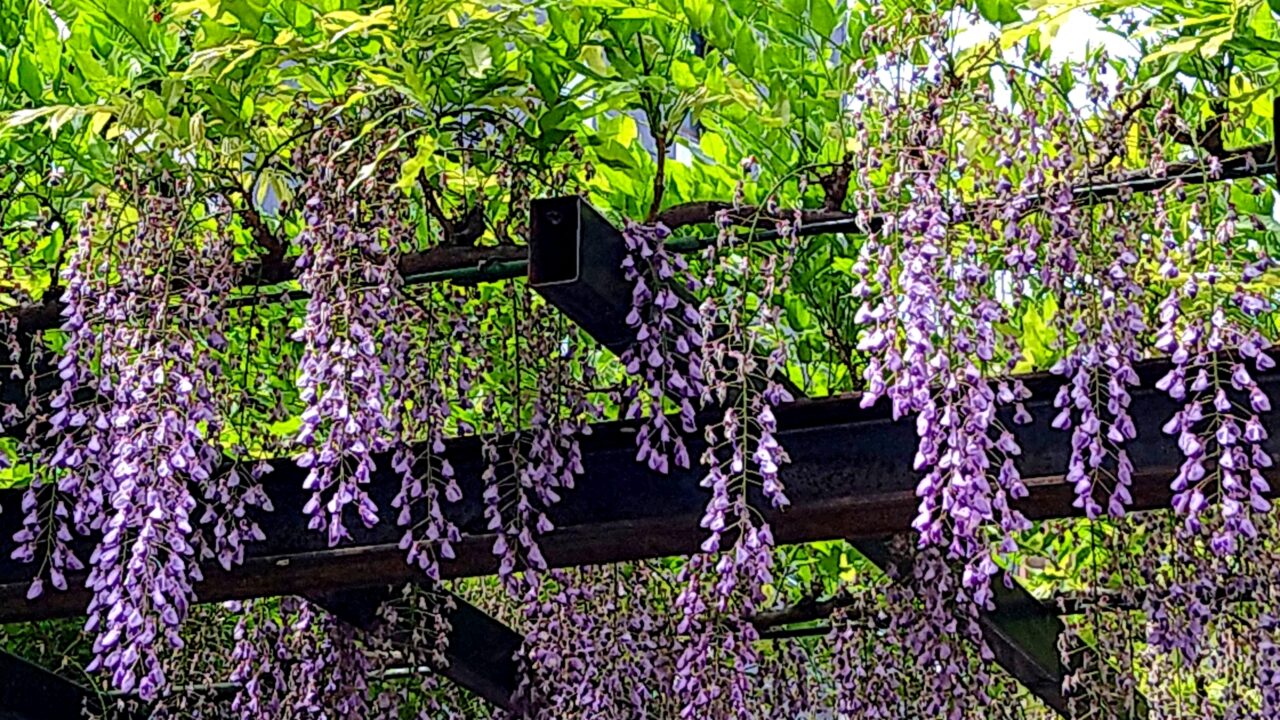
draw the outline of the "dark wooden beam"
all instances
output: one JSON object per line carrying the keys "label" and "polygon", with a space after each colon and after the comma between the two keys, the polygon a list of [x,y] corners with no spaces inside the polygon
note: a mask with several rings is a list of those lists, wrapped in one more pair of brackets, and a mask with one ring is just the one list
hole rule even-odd
{"label": "dark wooden beam", "polygon": [[61,677],[48,670],[0,649],[0,720],[81,720],[86,702],[91,706],[97,706],[92,694],[83,686]]}
{"label": "dark wooden beam", "polygon": [[1068,700],[1063,691],[1063,684],[1067,670],[1062,661],[1058,643],[1065,628],[1061,619],[1050,610],[1034,600],[1026,589],[1015,581],[1008,588],[1000,577],[993,581],[994,610],[981,612],[978,621],[983,636],[997,663],[1027,688],[1030,692],[1063,717],[1070,717]]}
{"label": "dark wooden beam", "polygon": [[[792,507],[765,513],[780,544],[845,538],[868,539],[909,531],[916,512],[917,473],[911,468],[916,440],[913,421],[893,422],[883,403],[861,410],[858,395],[796,402],[778,409],[779,439],[794,461],[781,470]],[[704,538],[698,522],[708,496],[698,467],[660,476],[634,461],[634,423],[600,423],[582,442],[585,475],[549,514],[557,529],[542,540],[543,554],[553,567],[597,564],[694,553]],[[309,530],[301,509],[309,497],[302,487],[305,471],[283,459],[263,482],[276,511],[257,518],[269,540],[250,548],[245,565],[227,573],[211,565],[197,591],[202,602],[380,586],[421,579],[418,571],[407,564],[397,544],[403,531],[387,520],[373,528],[353,527],[353,541],[341,548],[329,548],[323,534]],[[1024,453],[1019,463],[1031,494],[1016,505],[1031,519],[1078,516],[1071,485],[1063,477],[1069,455],[1070,434],[1049,428],[1058,378],[1037,374],[1026,379],[1034,396],[1026,403],[1036,421],[1016,429]],[[1152,386],[1168,367],[1159,360],[1140,365],[1141,388],[1134,391],[1131,410],[1140,436],[1128,448],[1136,468],[1132,490],[1136,511],[1167,507],[1171,494],[1168,486],[1183,458],[1173,439],[1161,432],[1161,425],[1179,408]],[[465,535],[456,548],[457,558],[442,565],[444,577],[488,575],[497,571],[483,514],[481,445],[476,438],[458,438],[445,451],[463,484],[464,500],[445,509]],[[0,623],[83,614],[89,596],[75,577],[68,592],[49,592],[34,602],[24,599],[33,566],[16,562],[0,552]],[[384,459],[369,489],[376,502],[386,509],[399,483]],[[0,538],[10,538],[20,522],[20,512],[0,513]],[[1272,370],[1258,378],[1271,397],[1280,397],[1280,374]],[[20,490],[0,490],[0,507],[19,508]],[[1274,457],[1280,454],[1280,435],[1272,434],[1265,447]],[[705,444],[697,437],[688,439],[692,458],[699,456]],[[1280,411],[1271,411],[1263,421],[1280,425]]]}
{"label": "dark wooden beam", "polygon": [[[519,674],[515,658],[523,643],[522,636],[459,597],[445,593],[451,601],[452,609],[446,609],[442,597],[437,607],[448,622],[448,645],[444,655],[448,664],[430,669],[496,706],[511,713],[519,713],[515,698]],[[381,620],[377,611],[383,604],[396,601],[401,595],[397,588],[385,587],[312,594],[308,599],[344,622],[365,631],[376,630]],[[388,629],[393,643],[400,645],[413,628],[399,626]]]}

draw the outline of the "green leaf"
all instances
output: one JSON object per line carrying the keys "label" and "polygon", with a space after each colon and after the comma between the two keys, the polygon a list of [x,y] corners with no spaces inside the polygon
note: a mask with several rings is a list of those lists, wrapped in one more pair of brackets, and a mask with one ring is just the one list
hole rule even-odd
{"label": "green leaf", "polygon": [[34,101],[40,101],[43,93],[43,80],[39,69],[26,52],[17,49],[16,76],[18,86]]}
{"label": "green leaf", "polygon": [[262,24],[266,8],[266,0],[222,0],[221,9],[236,18],[242,27],[252,35],[256,35]]}
{"label": "green leaf", "polygon": [[182,18],[191,16],[194,12],[199,12],[207,18],[213,18],[217,16],[220,9],[220,0],[182,0],[174,4],[171,13],[174,17]]}
{"label": "green leaf", "polygon": [[71,59],[80,73],[88,83],[96,87],[107,85],[112,79],[108,72],[97,59],[92,52],[79,48],[74,48],[69,51]]}
{"label": "green leaf", "polygon": [[610,75],[612,71],[603,48],[596,45],[590,45],[582,48],[581,55],[581,59],[591,71],[602,77],[606,77]]}
{"label": "green leaf", "polygon": [[437,147],[436,139],[428,135],[423,135],[418,138],[416,153],[403,163],[397,184],[398,188],[408,193],[416,182],[421,171],[430,161]]}
{"label": "green leaf", "polygon": [[698,81],[692,73],[688,64],[682,60],[677,60],[672,63],[671,70],[671,79],[676,88],[683,90],[693,90],[699,86]]}
{"label": "green leaf", "polygon": [[785,303],[786,314],[789,325],[796,330],[803,330],[809,328],[813,322],[809,311],[798,297],[794,296],[787,296]]}
{"label": "green leaf", "polygon": [[634,171],[638,166],[636,159],[629,151],[616,141],[611,140],[602,143],[595,150],[596,156],[607,165],[616,169],[626,171]]}
{"label": "green leaf", "polygon": [[726,144],[719,134],[709,132],[703,134],[699,140],[700,146],[703,152],[718,163],[725,163],[727,158],[728,152]]}
{"label": "green leaf", "polygon": [[548,18],[555,33],[569,41],[571,45],[578,46],[581,42],[582,23],[580,18],[554,6],[548,7]]}
{"label": "green leaf", "polygon": [[483,77],[493,64],[491,49],[484,43],[472,41],[465,44],[461,50],[461,56],[468,73],[472,76],[478,78]]}
{"label": "green leaf", "polygon": [[531,78],[534,85],[538,90],[543,100],[550,103],[559,98],[561,86],[560,80],[554,68],[548,62],[535,60],[531,68]]}
{"label": "green leaf", "polygon": [[1000,25],[1017,22],[1022,19],[1011,0],[977,0],[977,6],[981,17],[993,23]]}
{"label": "green leaf", "polygon": [[837,24],[835,9],[831,0],[811,0],[810,21],[815,32],[826,38],[830,38]]}
{"label": "green leaf", "polygon": [[710,38],[713,44],[720,47],[727,47],[732,44],[733,36],[729,29],[730,15],[726,5],[716,4],[713,10],[708,28]]}
{"label": "green leaf", "polygon": [[750,25],[744,23],[739,29],[735,37],[734,48],[734,58],[740,68],[748,75],[754,75],[759,55],[759,47],[753,30]]}
{"label": "green leaf", "polygon": [[616,13],[610,13],[609,18],[619,20],[668,20],[667,16],[653,9],[638,7],[628,7]]}
{"label": "green leaf", "polygon": [[638,136],[638,130],[635,120],[627,115],[619,115],[615,118],[601,121],[600,128],[601,134],[611,136],[621,147],[628,148],[634,143]]}
{"label": "green leaf", "polygon": [[711,19],[713,8],[712,0],[686,0],[683,4],[684,12],[694,29],[702,29],[706,27]]}
{"label": "green leaf", "polygon": [[29,23],[26,29],[26,36],[34,51],[35,58],[46,75],[56,75],[60,69],[62,50],[62,42],[55,24],[42,2],[30,3],[30,12]]}
{"label": "green leaf", "polygon": [[10,128],[18,128],[32,123],[45,117],[51,116],[59,111],[63,106],[47,106],[43,107],[23,109],[0,115],[3,120],[3,126]]}
{"label": "green leaf", "polygon": [[85,114],[83,109],[77,106],[63,106],[51,115],[49,121],[49,129],[51,137],[56,137],[60,128],[66,124]]}
{"label": "green leaf", "polygon": [[557,105],[538,119],[538,127],[541,132],[540,145],[545,149],[550,149],[556,146],[568,136],[569,132],[565,127],[570,116],[578,111],[577,105],[570,101],[565,101]]}
{"label": "green leaf", "polygon": [[1201,55],[1206,58],[1212,58],[1218,55],[1222,45],[1233,38],[1234,32],[1230,27],[1224,30],[1213,34],[1208,37],[1205,43],[1200,49]]}

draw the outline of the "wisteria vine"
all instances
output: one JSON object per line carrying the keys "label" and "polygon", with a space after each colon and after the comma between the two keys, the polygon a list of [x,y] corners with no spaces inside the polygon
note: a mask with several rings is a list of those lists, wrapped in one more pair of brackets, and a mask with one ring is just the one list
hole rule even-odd
{"label": "wisteria vine", "polygon": [[[1271,185],[1225,179],[1221,148],[1191,147],[1175,166],[1201,165],[1202,185],[1171,177],[1154,191],[1092,197],[1080,188],[1125,174],[1130,131],[1164,147],[1196,134],[1174,108],[1070,66],[1028,69],[993,49],[955,60],[956,11],[920,17],[878,6],[863,39],[881,53],[855,59],[836,153],[824,146],[775,179],[747,157],[732,199],[679,224],[714,228],[701,255],[677,253],[658,183],[648,221],[622,221],[619,277],[635,341],[613,358],[524,283],[410,282],[422,252],[463,255],[494,242],[505,253],[525,226],[513,211],[493,220],[494,188],[475,182],[467,164],[497,146],[465,124],[441,152],[463,165],[462,179],[434,176],[394,129],[321,120],[318,112],[279,161],[292,177],[269,213],[257,192],[183,171],[121,172],[64,227],[59,270],[49,282],[61,325],[32,332],[0,314],[1,472],[21,488],[10,558],[29,567],[26,601],[83,587],[89,593],[85,667],[119,699],[178,716],[189,708],[174,680],[202,661],[230,687],[219,709],[244,718],[474,717],[446,684],[451,614],[469,598],[520,633],[510,715],[530,718],[989,717],[1012,686],[986,645],[981,621],[1036,544],[1037,561],[1087,573],[1093,598],[1117,598],[1127,616],[1096,609],[1070,615],[1061,648],[1070,670],[1062,689],[1075,707],[1135,708],[1141,687],[1171,717],[1267,717],[1280,711],[1280,627],[1271,427],[1277,264],[1267,246]],[[784,420],[813,384],[813,345],[837,346],[790,315],[815,263],[839,288],[832,301],[851,318],[857,347],[826,363],[827,391],[860,390],[863,409],[915,424],[916,517],[883,572],[823,570],[864,594],[833,613],[824,642],[769,641],[757,626],[766,610],[831,589],[801,574],[773,534],[789,510]],[[364,624],[321,595],[228,604],[228,654],[214,662],[188,649],[205,572],[232,572],[265,545],[274,469],[302,467],[306,523],[332,548],[391,523],[405,561],[422,575]],[[563,499],[609,470],[587,467],[581,441],[603,422],[636,436],[635,461],[672,482],[699,482],[705,496],[698,550],[685,559],[566,569],[556,552]],[[1071,453],[1060,470],[1084,520],[1046,531],[1023,513],[1042,478],[1024,477],[1026,426],[1054,428]],[[1134,513],[1140,471],[1134,443],[1163,435],[1178,452],[1168,511],[1157,520]],[[561,192],[588,151],[574,139],[549,183],[507,166],[493,178],[512,207],[525,208],[533,185]],[[457,580],[452,561],[479,545],[498,581]],[[1065,77],[1082,82],[1095,119],[1059,109]],[[858,227],[826,245],[805,239],[814,217]],[[1176,405],[1167,418],[1135,417],[1133,399],[1161,394]],[[1058,547],[1053,535],[1088,537],[1087,561]],[[1023,375],[1045,370],[1056,391],[1034,397]],[[259,298],[267,273],[281,294]],[[576,189],[595,192],[593,167]]]}

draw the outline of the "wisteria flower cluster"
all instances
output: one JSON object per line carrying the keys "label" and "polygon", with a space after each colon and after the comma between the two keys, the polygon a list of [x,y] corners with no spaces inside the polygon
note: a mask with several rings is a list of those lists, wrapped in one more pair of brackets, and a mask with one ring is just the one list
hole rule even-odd
{"label": "wisteria flower cluster", "polygon": [[[1160,303],[1156,347],[1169,355],[1174,367],[1155,385],[1184,406],[1164,425],[1165,432],[1176,436],[1185,460],[1173,483],[1175,512],[1184,517],[1186,531],[1196,535],[1204,529],[1206,512],[1221,513],[1221,522],[1212,529],[1211,548],[1220,555],[1234,555],[1240,542],[1256,540],[1258,532],[1252,517],[1270,510],[1270,486],[1262,472],[1274,462],[1262,445],[1269,434],[1260,416],[1272,410],[1270,400],[1250,373],[1248,363],[1260,372],[1275,368],[1275,361],[1266,351],[1270,344],[1254,323],[1271,301],[1248,284],[1273,262],[1266,258],[1246,266],[1238,277],[1229,277],[1216,258],[1231,242],[1237,221],[1234,209],[1228,204],[1225,217],[1215,226],[1199,219],[1210,211],[1198,201],[1192,205],[1193,224],[1179,247],[1165,247],[1166,254],[1181,253],[1186,271],[1167,263],[1166,278],[1181,282],[1180,287]],[[1195,258],[1209,256],[1208,264],[1198,265]]]}
{"label": "wisteria flower cluster", "polygon": [[[180,628],[194,598],[194,584],[201,579],[199,560],[214,556],[228,566],[243,554],[243,544],[262,537],[252,523],[232,529],[219,523],[208,537],[197,529],[200,502],[216,517],[262,498],[226,490],[229,477],[219,474],[222,454],[210,441],[218,436],[222,417],[214,396],[221,371],[219,353],[224,350],[222,301],[233,280],[224,221],[192,218],[180,198],[182,181],[171,181],[170,196],[143,190],[138,226],[115,246],[95,254],[86,231],[65,271],[68,326],[75,349],[60,364],[61,387],[54,401],[60,411],[51,419],[51,434],[65,434],[49,465],[61,473],[53,494],[49,576],[55,588],[66,589],[65,570],[79,568],[79,561],[66,547],[73,530],[101,534],[91,557],[87,585],[94,593],[86,629],[95,634],[93,670],[103,669],[118,688],[152,700],[166,687],[164,647],[181,647]],[[193,256],[179,256],[178,236],[202,226]],[[200,280],[178,291],[173,268],[179,265]],[[32,522],[24,532],[29,544],[43,530]],[[175,337],[167,332],[172,322],[193,332]],[[202,499],[193,494],[193,486],[209,488]],[[221,205],[216,199],[203,209],[217,213]],[[83,385],[95,393],[86,401],[79,391]],[[178,294],[183,302],[171,305],[169,295]],[[39,578],[30,595],[41,591]]]}
{"label": "wisteria flower cluster", "polygon": [[977,609],[973,603],[956,602],[959,578],[936,547],[912,553],[909,539],[899,536],[893,544],[897,564],[887,568],[888,582],[877,595],[839,609],[833,618],[830,632],[836,685],[836,710],[843,717],[893,718],[912,717],[981,717],[996,700],[1001,681],[993,670],[993,660],[977,622]]}
{"label": "wisteria flower cluster", "polygon": [[[399,545],[408,552],[408,562],[415,564],[434,580],[439,580],[439,561],[455,558],[453,544],[462,539],[456,525],[444,515],[445,502],[456,503],[463,497],[453,466],[445,453],[446,426],[452,415],[449,386],[461,379],[455,368],[456,358],[451,343],[438,342],[444,335],[443,323],[431,307],[427,310],[402,302],[400,307],[403,317],[389,329],[384,338],[383,362],[390,370],[389,396],[397,415],[391,430],[395,446],[390,465],[401,478],[400,492],[392,499],[391,506],[398,509],[397,524],[406,529]],[[415,341],[408,329],[411,320],[423,322],[428,329],[421,343]]]}
{"label": "wisteria flower cluster", "polygon": [[[630,224],[622,232],[627,253],[623,263],[624,277],[632,283],[632,307],[626,321],[637,337],[621,357],[627,372],[636,381],[626,389],[623,400],[627,405],[629,418],[643,417],[643,423],[637,435],[637,459],[656,471],[666,473],[673,462],[679,467],[689,468],[691,459],[682,434],[696,432],[696,406],[704,394],[703,363],[703,339],[699,314],[689,294],[699,287],[683,258],[666,250],[663,243],[670,233],[665,227]],[[668,401],[678,407],[679,428],[664,410]]]}
{"label": "wisteria flower cluster", "polygon": [[[950,556],[965,561],[964,592],[982,607],[990,603],[989,579],[997,569],[988,547],[986,527],[993,524],[1001,530],[1001,551],[1012,551],[1015,534],[1030,527],[1013,503],[1027,494],[1015,459],[1022,453],[1015,434],[997,417],[1001,406],[1016,406],[1015,423],[1031,420],[1020,403],[1030,395],[1018,380],[1007,378],[1020,359],[1015,343],[996,329],[1009,321],[1009,303],[999,302],[989,237],[999,214],[966,209],[948,188],[965,166],[953,167],[944,139],[943,110],[949,99],[939,63],[913,69],[913,82],[923,89],[923,109],[886,103],[887,129],[910,119],[908,132],[924,144],[916,154],[897,159],[892,182],[911,198],[902,208],[883,207],[879,200],[861,196],[856,201],[871,203],[859,216],[876,219],[854,266],[857,282],[852,294],[860,305],[854,320],[866,327],[857,349],[866,353],[864,408],[887,396],[895,418],[913,415],[920,440],[914,467],[924,475],[916,490],[921,502],[913,527],[919,531],[922,545],[947,547]],[[869,149],[864,174],[884,163],[877,150]],[[1010,182],[1002,174],[994,182],[996,194],[1011,195]],[[1029,265],[1034,258],[1034,244],[1012,262]],[[869,126],[860,130],[872,149]],[[1011,229],[1017,229],[1016,218],[1006,218]],[[941,58],[942,46],[931,48]],[[939,34],[931,42],[944,42]]]}
{"label": "wisteria flower cluster", "polygon": [[[1172,177],[1149,176],[1144,197],[1094,180],[1126,177],[1127,131],[1148,114],[1140,93],[1132,112],[1114,112],[1121,94],[1088,77],[1093,121],[1055,108],[1082,74],[1065,66],[1056,80],[1013,82],[1021,69],[994,47],[956,61],[954,10],[921,17],[877,5],[862,39],[885,52],[851,60],[835,154],[825,142],[772,188],[749,157],[731,203],[696,219],[719,232],[696,260],[674,253],[666,225],[628,222],[622,232],[633,342],[614,365],[526,285],[460,281],[491,272],[489,263],[454,272],[481,251],[521,254],[522,218],[488,218],[483,189],[425,173],[422,156],[406,154],[399,131],[320,121],[261,167],[292,166],[283,208],[266,224],[251,193],[160,170],[145,179],[122,175],[81,211],[52,284],[62,325],[19,340],[19,323],[0,312],[3,441],[0,469],[24,482],[12,558],[32,564],[28,601],[82,582],[89,592],[90,665],[115,692],[164,716],[182,714],[172,663],[183,662],[204,572],[233,571],[264,536],[268,474],[291,461],[304,470],[305,520],[333,547],[383,522],[421,578],[371,624],[336,611],[322,594],[230,604],[232,653],[211,663],[231,681],[230,714],[248,718],[466,717],[443,687],[456,590],[521,633],[514,715],[536,718],[984,717],[1013,686],[995,667],[981,628],[1028,537],[1025,425],[1040,420],[1071,450],[1063,472],[1083,521],[1038,532],[1039,549],[1064,567],[1088,557],[1091,601],[1113,600],[1130,615],[1070,613],[1065,691],[1074,705],[1132,707],[1150,685],[1152,702],[1188,708],[1190,716],[1263,717],[1280,711],[1280,623],[1271,445],[1277,262],[1240,228],[1271,200],[1268,185],[1226,184],[1225,151],[1203,148]],[[771,643],[759,617],[797,590],[773,533],[790,508],[783,431],[817,361],[802,358],[787,309],[807,287],[793,287],[813,216],[844,223],[825,276],[837,275],[836,317],[854,317],[827,389],[860,389],[864,410],[882,402],[893,420],[915,423],[916,533],[897,538],[885,578],[856,578],[872,592],[832,616],[826,643]],[[555,526],[586,470],[581,438],[610,416],[637,433],[635,461],[680,483],[697,457],[706,502],[688,559],[564,569]],[[1151,426],[1178,452],[1170,511],[1155,521],[1136,512],[1151,500],[1136,491],[1135,442]],[[407,247],[451,259],[450,283],[407,284]],[[456,581],[450,564],[480,536],[498,581]],[[472,117],[435,150],[464,167],[499,145],[472,141]],[[250,386],[257,336],[271,329],[280,385]],[[1159,392],[1176,405],[1167,418],[1136,418],[1130,406]],[[247,295],[242,266],[272,273],[274,300]],[[533,187],[524,168],[499,173],[522,210]],[[1047,369],[1058,391],[1034,399],[1021,373]],[[1194,131],[1167,106],[1154,116],[1182,137]],[[1088,533],[1090,554],[1060,552],[1057,541]],[[455,512],[465,487],[477,489],[475,512]],[[244,418],[264,408],[274,426],[253,430]],[[481,470],[466,476],[461,450],[475,449]],[[1080,688],[1089,677],[1110,688],[1095,699]],[[565,154],[585,164],[586,149],[571,138]],[[546,187],[571,185],[564,169]]]}
{"label": "wisteria flower cluster", "polygon": [[321,132],[313,139],[308,181],[302,190],[305,227],[297,239],[302,251],[295,263],[301,286],[310,293],[305,321],[293,338],[305,345],[296,383],[305,406],[296,440],[303,449],[297,463],[309,472],[304,486],[314,494],[304,510],[311,516],[311,528],[326,532],[331,545],[349,537],[344,518],[347,507],[353,507],[365,527],[378,523],[378,508],[367,492],[376,470],[375,454],[389,450],[391,422],[384,397],[390,380],[380,352],[382,322],[394,296],[396,268],[391,248],[396,239],[386,237],[383,230],[389,221],[390,208],[385,204],[370,205],[357,192],[330,192],[346,186],[348,173],[334,161],[332,152],[341,136]]}
{"label": "wisteria flower cluster", "polygon": [[[572,358],[582,347],[559,333],[547,307],[526,297],[513,300],[518,311],[514,339],[519,353],[523,342],[530,357],[546,359],[547,363],[534,372],[537,383],[532,403],[526,403],[522,372],[517,372],[509,407],[515,411],[516,430],[508,434],[494,395],[485,396],[480,404],[481,414],[491,419],[492,432],[484,434],[482,451],[485,464],[481,477],[485,484],[483,499],[488,529],[496,535],[492,551],[499,561],[498,576],[514,597],[533,601],[540,589],[539,573],[549,568],[537,539],[555,528],[548,514],[565,492],[573,490],[577,477],[584,472],[579,438],[590,432],[589,420],[600,416],[601,408],[588,397],[584,389],[594,380],[594,370],[584,369],[580,377],[572,372]],[[528,427],[519,429],[527,411]]]}

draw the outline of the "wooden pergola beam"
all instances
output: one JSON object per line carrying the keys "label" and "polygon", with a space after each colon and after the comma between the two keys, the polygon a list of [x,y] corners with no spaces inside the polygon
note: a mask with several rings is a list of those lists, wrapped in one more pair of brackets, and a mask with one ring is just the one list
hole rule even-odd
{"label": "wooden pergola beam", "polygon": [[82,686],[8,652],[0,650],[0,720],[81,720],[84,716],[83,711],[85,707],[99,707],[92,693]]}
{"label": "wooden pergola beam", "polygon": [[[515,696],[519,676],[515,658],[523,643],[522,636],[456,595],[438,591],[442,596],[435,601],[435,610],[441,613],[448,625],[445,664],[438,667],[432,665],[430,669],[507,712],[519,714]],[[391,628],[380,628],[379,608],[387,603],[396,601],[401,595],[396,587],[384,587],[335,591],[310,595],[307,599],[349,625],[364,631],[374,631],[389,635],[393,644],[403,647],[413,629],[405,624],[406,620]],[[444,596],[448,596],[452,608],[445,608]]]}
{"label": "wooden pergola beam", "polygon": [[[858,395],[796,402],[778,409],[779,440],[794,460],[781,471],[792,505],[784,511],[765,511],[779,544],[846,538],[872,539],[909,531],[917,506],[915,489],[918,478],[911,465],[916,443],[914,422],[893,422],[883,402],[862,410]],[[598,564],[696,553],[705,535],[698,523],[709,494],[699,486],[702,468],[674,469],[668,476],[655,473],[634,461],[635,423],[600,423],[582,441],[584,476],[548,514],[557,529],[541,540],[544,557],[556,567]],[[382,586],[421,579],[420,572],[407,564],[398,544],[403,530],[387,520],[372,528],[354,527],[351,543],[330,549],[323,534],[308,529],[302,509],[310,494],[301,489],[305,471],[286,459],[263,482],[276,511],[256,517],[269,540],[251,547],[244,565],[227,572],[210,564],[195,591],[204,602]],[[1039,374],[1025,379],[1034,396],[1026,403],[1036,421],[1016,429],[1023,451],[1019,464],[1031,493],[1016,506],[1032,519],[1076,516],[1074,492],[1063,476],[1070,453],[1070,434],[1049,427],[1058,378]],[[1132,491],[1135,511],[1166,508],[1172,495],[1168,486],[1183,458],[1175,443],[1160,427],[1178,408],[1152,385],[1169,367],[1161,360],[1140,365],[1141,387],[1134,391],[1131,410],[1140,434],[1128,447],[1135,469]],[[455,548],[458,557],[442,565],[445,578],[495,574],[497,565],[483,513],[480,440],[469,437],[449,441],[446,453],[463,485],[464,499],[445,510],[465,535]],[[78,578],[72,578],[70,591],[47,593],[34,602],[24,599],[35,566],[14,561],[0,552],[0,623],[83,614],[89,597]],[[379,507],[388,507],[400,484],[384,458],[369,489]],[[21,520],[19,512],[0,513],[0,538],[12,537]],[[1265,392],[1280,398],[1280,373],[1272,371],[1258,378]],[[20,490],[0,490],[0,507],[20,507]],[[698,457],[705,445],[700,438],[689,438],[691,457]],[[1280,455],[1280,436],[1266,440],[1267,452]],[[1280,423],[1280,412],[1272,410],[1263,422]]]}

